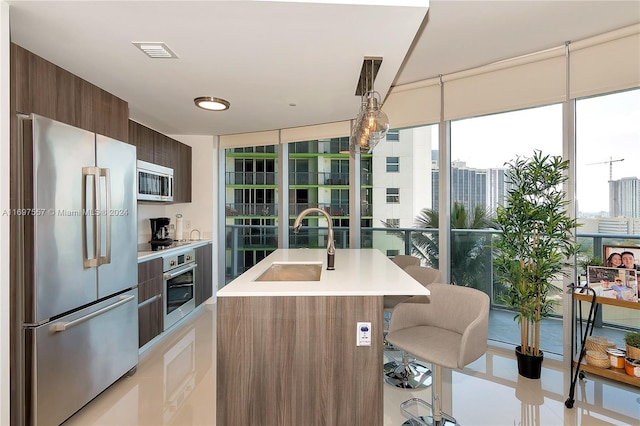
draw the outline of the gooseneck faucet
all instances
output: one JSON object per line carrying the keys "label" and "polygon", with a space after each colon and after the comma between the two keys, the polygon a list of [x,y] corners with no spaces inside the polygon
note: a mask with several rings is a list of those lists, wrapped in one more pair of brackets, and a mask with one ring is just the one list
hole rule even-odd
{"label": "gooseneck faucet", "polygon": [[328,224],[328,233],[327,256],[327,270],[334,270],[335,256],[335,248],[333,227],[332,223],[332,219],[330,215],[322,209],[312,207],[306,209],[299,213],[294,222],[293,227],[293,232],[297,234],[302,226],[302,219],[308,214],[314,212],[320,213],[326,217]]}

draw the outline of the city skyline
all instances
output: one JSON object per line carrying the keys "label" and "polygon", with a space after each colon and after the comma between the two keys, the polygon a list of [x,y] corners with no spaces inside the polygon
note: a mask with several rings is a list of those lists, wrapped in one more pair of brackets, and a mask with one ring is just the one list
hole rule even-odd
{"label": "city skyline", "polygon": [[[613,164],[613,180],[638,177],[640,153],[640,89],[608,95],[578,100],[576,110],[576,200],[579,213],[609,212],[609,160],[624,159]],[[536,148],[549,155],[562,155],[562,104],[547,106],[455,121],[451,125],[451,161],[465,161],[468,168],[487,169],[503,168],[505,162],[513,160],[517,156],[530,156]]]}

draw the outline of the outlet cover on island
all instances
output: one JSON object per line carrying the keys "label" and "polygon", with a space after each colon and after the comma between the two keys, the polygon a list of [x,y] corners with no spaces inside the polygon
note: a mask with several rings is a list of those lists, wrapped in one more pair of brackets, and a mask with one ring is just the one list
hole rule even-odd
{"label": "outlet cover on island", "polygon": [[357,322],[357,346],[371,346],[371,322]]}

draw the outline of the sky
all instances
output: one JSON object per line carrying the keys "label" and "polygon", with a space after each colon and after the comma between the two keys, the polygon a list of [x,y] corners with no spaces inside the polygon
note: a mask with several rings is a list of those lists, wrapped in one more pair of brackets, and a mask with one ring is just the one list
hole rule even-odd
{"label": "sky", "polygon": [[[576,195],[579,212],[608,212],[608,200],[609,160],[624,160],[613,162],[613,181],[625,177],[640,177],[640,89],[608,95],[578,100],[576,108],[576,164],[577,172]],[[504,167],[504,163],[513,159],[518,155],[530,157],[534,149],[541,149],[545,154],[562,155],[562,105],[553,105],[519,111],[455,121],[451,125],[451,159],[465,161],[469,168],[495,168]]]}

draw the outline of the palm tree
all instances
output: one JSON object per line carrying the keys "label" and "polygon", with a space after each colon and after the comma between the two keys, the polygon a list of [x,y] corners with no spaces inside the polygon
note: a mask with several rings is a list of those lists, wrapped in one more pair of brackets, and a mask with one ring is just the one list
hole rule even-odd
{"label": "palm tree", "polygon": [[[485,277],[485,266],[492,259],[488,245],[490,236],[483,234],[458,232],[453,234],[451,245],[451,280],[454,284],[483,289],[491,284],[491,279]],[[471,216],[462,202],[455,201],[451,213],[451,229],[495,229],[497,226],[490,216],[488,211],[480,206],[476,206]],[[425,260],[427,264],[435,268],[439,268],[439,255],[438,232],[412,232],[412,254]],[[416,217],[414,227],[422,229],[437,229],[439,225],[439,214],[437,210],[425,208]],[[386,227],[393,227],[386,223]]]}

